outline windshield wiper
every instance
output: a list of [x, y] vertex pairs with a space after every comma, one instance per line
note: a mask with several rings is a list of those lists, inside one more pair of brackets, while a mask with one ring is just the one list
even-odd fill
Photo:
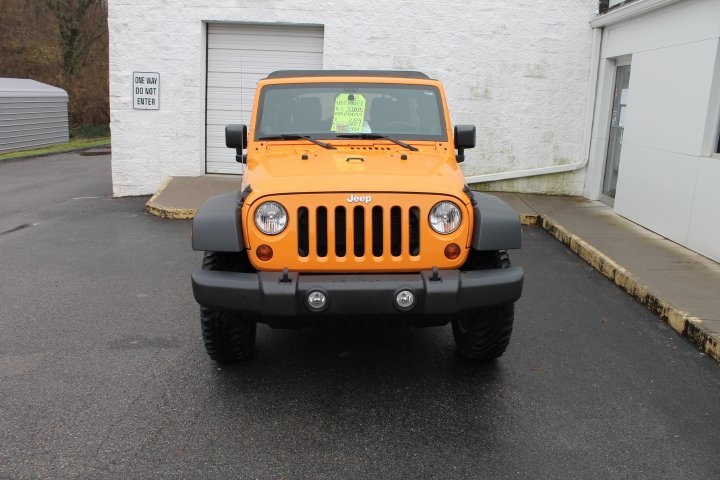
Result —
[[372, 139], [384, 139], [392, 142], [398, 145], [408, 149], [412, 151], [418, 151], [418, 148], [401, 141], [394, 138], [376, 133], [354, 133], [350, 134], [339, 134], [335, 136], [342, 138]]
[[258, 137], [258, 140], [297, 140], [304, 139], [309, 141], [324, 148], [329, 149], [337, 149], [333, 146], [331, 144], [314, 139], [308, 136], [293, 134], [283, 134], [281, 135], [274, 135], [268, 136]]

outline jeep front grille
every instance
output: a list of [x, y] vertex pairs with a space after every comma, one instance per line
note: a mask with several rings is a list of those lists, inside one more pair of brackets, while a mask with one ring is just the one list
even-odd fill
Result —
[[[326, 257], [330, 254], [340, 258], [346, 257], [349, 252], [355, 257], [363, 257], [367, 255], [374, 257], [381, 257], [388, 254], [392, 257], [400, 257], [404, 255], [415, 257], [420, 254], [420, 208], [416, 206], [409, 207], [391, 206], [393, 207], [355, 205], [357, 206], [338, 206], [331, 208], [320, 206], [315, 208], [301, 207], [297, 210], [298, 227], [297, 232], [298, 255], [303, 258], [313, 253], [319, 257]], [[315, 238], [315, 252], [311, 252], [311, 237]], [[366, 234], [366, 229], [370, 229], [370, 236]]]
[[[276, 235], [267, 235], [254, 228], [247, 228], [245, 239], [251, 264], [260, 271], [282, 271], [285, 267], [292, 271], [312, 273], [317, 272], [339, 273], [350, 272], [362, 273], [377, 272], [414, 272], [439, 268], [458, 268], [466, 259], [472, 227], [472, 217], [463, 203], [454, 196], [439, 194], [380, 192], [363, 192], [359, 194], [343, 192], [283, 194], [268, 195], [243, 210], [245, 225], [253, 226], [257, 206], [266, 201], [276, 201], [284, 206], [288, 214], [287, 229]], [[462, 208], [464, 220], [455, 232], [445, 235], [438, 234], [429, 225], [428, 215], [434, 205], [442, 200], [451, 201]], [[455, 259], [448, 259], [444, 253], [446, 246], [451, 243], [459, 245], [464, 253]], [[264, 261], [257, 256], [257, 249], [263, 245], [272, 247], [273, 257]]]

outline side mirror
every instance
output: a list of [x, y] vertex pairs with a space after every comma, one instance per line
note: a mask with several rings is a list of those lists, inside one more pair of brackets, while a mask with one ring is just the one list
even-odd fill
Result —
[[454, 128], [454, 145], [458, 152], [456, 156], [456, 160], [459, 164], [464, 161], [464, 148], [474, 148], [476, 143], [476, 127], [473, 125], [456, 125]]
[[243, 124], [230, 124], [225, 126], [225, 132], [226, 146], [229, 148], [236, 148], [241, 150], [245, 148], [247, 144], [247, 126]]
[[236, 161], [239, 163], [245, 163], [245, 157], [243, 154], [243, 150], [247, 145], [247, 126], [243, 124], [230, 124], [225, 126], [225, 132], [226, 146], [229, 148], [236, 148]]

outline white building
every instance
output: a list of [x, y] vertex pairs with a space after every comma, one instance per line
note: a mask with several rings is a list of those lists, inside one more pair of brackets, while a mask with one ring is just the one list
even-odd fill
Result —
[[718, 140], [720, 109], [720, 0], [638, 0], [613, 9], [590, 22], [602, 35], [598, 65], [599, 71], [591, 154], [585, 182], [584, 196], [613, 204], [617, 213], [675, 242], [720, 262], [720, 160]]
[[470, 183], [493, 181], [490, 189], [584, 196], [613, 204], [618, 213], [712, 258], [720, 259], [716, 195], [711, 195], [712, 180], [720, 178], [717, 144], [720, 81], [718, 51], [720, 0], [658, 0], [612, 1], [608, 13], [597, 15], [598, 0], [515, 1], [481, 0], [454, 3], [418, 1], [238, 0], [110, 0], [109, 5], [111, 121], [113, 149], [113, 188], [116, 196], [151, 194], [169, 177], [241, 173], [232, 151], [224, 147], [223, 128], [226, 123], [246, 123], [256, 81], [276, 69], [417, 69], [445, 82], [453, 123], [477, 125], [477, 148], [468, 151], [463, 168]]
[[[232, 151], [224, 147], [223, 128], [227, 122], [247, 122], [255, 82], [273, 70], [291, 68], [360, 69], [417, 69], [445, 82], [453, 122], [477, 124], [479, 147], [469, 152], [464, 168], [472, 175], [576, 162], [586, 156], [583, 136], [590, 136], [583, 121], [590, 92], [590, 58], [593, 31], [589, 24], [597, 8], [596, 0], [564, 0], [551, 2], [491, 0], [474, 0], [447, 5], [443, 2], [295, 0], [274, 1], [200, 0], [112, 0], [109, 5], [111, 117], [114, 191], [117, 196], [153, 193], [168, 176], [195, 176], [210, 173], [240, 173]], [[542, 177], [520, 183], [525, 190], [581, 195], [585, 176], [580, 172], [557, 179]], [[134, 72], [159, 74], [159, 105], [133, 105]], [[158, 110], [142, 110], [133, 107], [160, 106]]]

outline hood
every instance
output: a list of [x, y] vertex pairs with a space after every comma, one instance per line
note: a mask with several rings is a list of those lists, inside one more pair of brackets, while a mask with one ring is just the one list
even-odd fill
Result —
[[360, 194], [370, 192], [435, 193], [460, 196], [464, 185], [464, 177], [455, 159], [454, 150], [445, 144], [428, 146], [416, 145], [420, 151], [412, 151], [399, 147], [386, 145], [362, 145], [344, 146], [333, 143], [338, 149], [332, 150], [310, 147], [288, 148], [287, 144], [280, 148], [270, 147], [248, 162], [248, 166], [243, 183], [252, 187], [253, 197], [282, 193], [348, 192]]

